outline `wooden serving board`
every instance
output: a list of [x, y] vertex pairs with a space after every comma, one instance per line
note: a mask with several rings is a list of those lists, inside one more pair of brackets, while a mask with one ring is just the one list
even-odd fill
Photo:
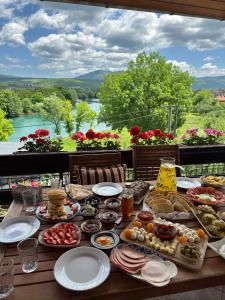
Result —
[[[145, 248], [153, 250], [153, 252], [160, 254], [160, 256], [170, 260], [179, 265], [188, 269], [195, 271], [200, 271], [202, 267], [208, 243], [208, 237], [206, 234], [204, 238], [202, 238], [200, 242], [195, 245], [199, 246], [202, 252], [202, 254], [200, 258], [195, 262], [197, 263], [193, 263], [187, 259], [187, 260], [182, 256], [179, 250], [180, 244], [177, 245], [176, 252], [174, 256], [168, 254], [154, 249], [154, 248], [149, 247], [145, 242], [141, 242], [137, 240], [134, 240], [126, 238], [125, 234], [125, 230], [127, 229], [131, 229], [134, 227], [132, 223], [133, 223], [134, 220], [121, 232], [120, 237], [123, 241], [130, 244], [134, 244]], [[142, 228], [146, 229], [144, 223]], [[177, 237], [174, 238], [178, 238], [178, 235]]]

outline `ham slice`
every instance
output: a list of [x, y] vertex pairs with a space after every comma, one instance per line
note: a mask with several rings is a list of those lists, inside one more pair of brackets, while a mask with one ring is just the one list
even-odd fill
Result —
[[124, 255], [122, 251], [120, 249], [120, 257], [125, 261], [129, 263], [135, 263], [133, 262], [138, 263], [144, 263], [145, 261], [145, 259], [143, 258], [135, 259], [127, 257], [129, 256]]
[[124, 267], [128, 269], [133, 269], [131, 270], [138, 269], [143, 266], [145, 262], [144, 261], [137, 263], [136, 262], [134, 259], [133, 262], [128, 262], [124, 260], [123, 259], [120, 254], [121, 252], [121, 250], [119, 249], [115, 249], [115, 254], [114, 254], [118, 262]]
[[170, 276], [170, 272], [169, 270], [163, 262], [157, 261], [152, 261], [154, 260], [147, 262], [143, 268], [142, 266], [141, 273], [142, 277], [147, 281], [150, 282], [150, 281], [158, 283], [163, 282], [168, 280]]
[[122, 253], [127, 257], [133, 259], [140, 259], [145, 257], [145, 254], [139, 252], [133, 249], [132, 249], [126, 245], [124, 245], [121, 249]]
[[141, 268], [133, 270], [125, 268], [125, 267], [120, 264], [115, 256], [115, 251], [114, 249], [111, 253], [110, 259], [112, 263], [123, 271], [132, 275], [137, 273], [141, 270], [139, 269]]

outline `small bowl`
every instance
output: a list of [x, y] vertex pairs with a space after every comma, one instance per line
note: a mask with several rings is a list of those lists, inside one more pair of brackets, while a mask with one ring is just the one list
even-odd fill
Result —
[[93, 215], [85, 215], [84, 212], [85, 209], [83, 208], [80, 213], [85, 220], [90, 219], [96, 218], [94, 217], [98, 214], [98, 210], [95, 208]]
[[83, 222], [82, 222], [81, 226], [81, 230], [86, 233], [89, 234], [93, 234], [101, 230], [102, 226], [102, 224], [100, 220], [96, 219], [91, 219], [87, 220]]
[[154, 216], [151, 212], [147, 211], [139, 211], [141, 212], [137, 213], [137, 218], [142, 222], [146, 223], [151, 222], [154, 218]]
[[[91, 236], [91, 242], [93, 246], [99, 249], [104, 250], [108, 250], [113, 248], [117, 246], [119, 242], [119, 236], [114, 233], [115, 232], [109, 231], [102, 231], [97, 233], [96, 233]], [[114, 242], [113, 243], [113, 244], [109, 246], [105, 246], [100, 244], [96, 242], [96, 238], [103, 236], [104, 236], [112, 238]]]
[[99, 214], [99, 218], [102, 223], [109, 224], [115, 223], [115, 222], [118, 218], [118, 214], [116, 212], [112, 211], [107, 211], [103, 212]]
[[[194, 243], [186, 243], [180, 246], [180, 254], [182, 258], [188, 261], [193, 264], [197, 263], [197, 261], [201, 258], [203, 254], [201, 248], [199, 246]], [[189, 246], [193, 246], [197, 248], [199, 253], [199, 257], [195, 258], [193, 258], [189, 257], [182, 253], [182, 249], [186, 246], [188, 245]]]
[[92, 206], [97, 208], [101, 202], [101, 199], [98, 197], [94, 195], [92, 195], [88, 197], [85, 199], [85, 204], [88, 204]]
[[177, 230], [174, 226], [170, 225], [167, 225], [155, 223], [155, 227], [154, 225], [155, 230], [154, 230], [157, 237], [158, 237], [162, 240], [171, 240], [175, 238], [177, 231]]
[[108, 198], [110, 199], [106, 199], [104, 202], [107, 208], [113, 210], [119, 210], [121, 206], [121, 200], [117, 198]]

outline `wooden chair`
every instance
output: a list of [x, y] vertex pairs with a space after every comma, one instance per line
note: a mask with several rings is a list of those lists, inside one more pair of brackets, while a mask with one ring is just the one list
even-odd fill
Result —
[[179, 146], [177, 145], [162, 145], [138, 146], [138, 145], [133, 147], [133, 158], [134, 176], [135, 180], [153, 180], [157, 179], [157, 177], [159, 169], [161, 163], [160, 158], [167, 157], [171, 157], [175, 158], [176, 162], [176, 164], [180, 164]]
[[121, 152], [117, 151], [119, 152], [114, 152], [108, 153], [104, 152], [96, 154], [91, 152], [83, 154], [74, 154], [69, 156], [69, 162], [70, 178], [70, 182], [72, 183], [76, 183], [77, 181], [76, 175], [74, 171], [74, 167], [75, 165], [89, 167], [103, 167], [115, 165], [120, 164], [122, 164]]

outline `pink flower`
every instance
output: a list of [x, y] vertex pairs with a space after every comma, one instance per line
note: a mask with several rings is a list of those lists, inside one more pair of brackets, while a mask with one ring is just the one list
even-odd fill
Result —
[[11, 186], [12, 190], [13, 189], [17, 188], [17, 186], [18, 185], [14, 184], [12, 185]]
[[49, 131], [45, 129], [39, 129], [35, 131], [35, 134], [39, 136], [40, 137], [44, 137], [49, 135]]
[[104, 133], [100, 133], [99, 136], [100, 139], [104, 139], [106, 136], [106, 134]]
[[38, 182], [34, 180], [33, 180], [31, 184], [32, 187], [37, 187], [38, 186]]
[[181, 139], [186, 139], [187, 138], [185, 134], [184, 133], [181, 137]]
[[117, 139], [121, 138], [120, 137], [120, 135], [118, 134], [114, 134], [114, 138]]
[[186, 133], [191, 135], [193, 137], [197, 135], [198, 129], [199, 128], [189, 128], [191, 129], [187, 129], [186, 132]]
[[20, 139], [20, 143], [21, 142], [27, 141], [27, 137], [26, 136], [22, 136]]

